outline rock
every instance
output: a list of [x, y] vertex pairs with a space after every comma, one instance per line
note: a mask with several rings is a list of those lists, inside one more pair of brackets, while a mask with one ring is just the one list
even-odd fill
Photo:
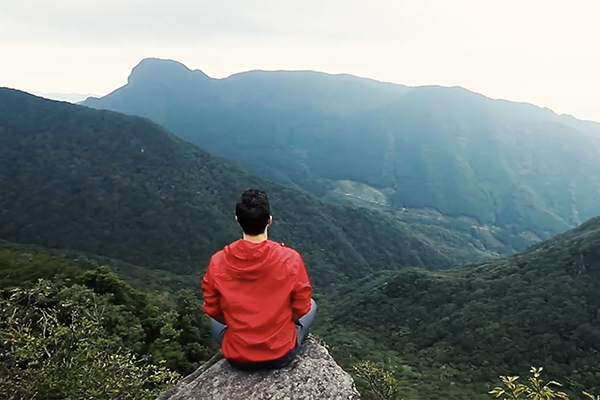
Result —
[[156, 400], [265, 400], [269, 399], [288, 400], [315, 400], [319, 399], [348, 400], [360, 399], [351, 376], [336, 363], [325, 348], [317, 343], [312, 339], [308, 339], [303, 345], [298, 355], [288, 367], [278, 370], [247, 372], [236, 370], [219, 354], [209, 361], [170, 390], [159, 396]]

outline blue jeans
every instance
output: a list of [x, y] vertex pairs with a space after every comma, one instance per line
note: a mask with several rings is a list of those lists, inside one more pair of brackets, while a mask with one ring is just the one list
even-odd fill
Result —
[[[237, 368], [246, 370], [275, 369], [282, 368], [291, 362], [298, 352], [309, 331], [314, 321], [317, 309], [317, 305], [315, 301], [311, 299], [311, 308], [309, 312], [298, 319], [296, 323], [297, 335], [297, 343], [295, 348], [287, 354], [280, 358], [275, 360], [245, 364], [242, 364], [229, 361], [231, 365]], [[220, 343], [221, 343], [227, 328], [228, 327], [212, 318], [210, 318], [211, 336]]]

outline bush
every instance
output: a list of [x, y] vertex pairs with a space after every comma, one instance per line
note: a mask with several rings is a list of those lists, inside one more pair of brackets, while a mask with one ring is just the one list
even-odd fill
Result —
[[106, 296], [97, 295], [91, 289], [77, 285], [66, 287], [41, 279], [34, 287], [26, 289], [16, 288], [0, 297], [0, 398], [8, 400], [53, 399], [69, 400], [90, 399], [134, 400], [153, 399], [161, 392], [175, 383], [179, 376], [162, 366], [152, 364], [124, 347], [119, 339], [108, 334], [102, 323], [107, 314], [116, 312], [116, 307], [109, 302]]
[[[498, 399], [505, 400], [543, 400], [562, 399], [569, 400], [570, 398], [568, 394], [557, 389], [563, 385], [555, 381], [546, 382], [540, 378], [543, 368], [537, 368], [531, 367], [531, 375], [525, 383], [518, 383], [519, 376], [501, 376], [502, 386], [496, 387], [488, 393]], [[583, 394], [587, 399], [594, 400], [600, 400], [600, 397], [596, 397], [584, 391]]]
[[363, 394], [363, 396], [380, 400], [400, 400], [400, 384], [394, 376], [393, 372], [385, 368], [382, 364], [369, 361], [363, 361], [354, 366], [354, 371], [356, 375], [366, 383], [367, 387]]

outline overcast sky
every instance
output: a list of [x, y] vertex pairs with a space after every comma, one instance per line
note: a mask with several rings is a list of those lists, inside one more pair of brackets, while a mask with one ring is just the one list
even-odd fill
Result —
[[144, 57], [174, 58], [192, 69], [200, 69], [212, 77], [225, 77], [234, 73], [254, 69], [316, 70], [333, 73], [346, 73], [409, 85], [459, 85], [495, 98], [529, 102], [580, 118], [600, 121], [600, 0], [188, 0], [0, 0], [0, 85], [39, 92], [106, 94], [124, 84], [130, 71]]

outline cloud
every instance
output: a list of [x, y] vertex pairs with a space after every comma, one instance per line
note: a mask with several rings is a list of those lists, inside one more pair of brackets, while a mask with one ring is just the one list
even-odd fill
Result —
[[394, 9], [392, 3], [375, 0], [371, 2], [351, 0], [340, 1], [264, 1], [231, 0], [207, 1], [165, 0], [145, 1], [129, 0], [81, 1], [66, 0], [50, 2], [46, 0], [22, 0], [9, 4], [0, 16], [4, 33], [28, 40], [40, 40], [97, 41], [101, 42], [125, 40], [169, 41], [193, 41], [199, 38], [253, 37], [267, 39], [277, 36], [295, 36], [318, 37], [324, 40], [357, 36], [358, 33], [373, 36], [397, 29], [389, 25], [394, 21], [388, 12]]

